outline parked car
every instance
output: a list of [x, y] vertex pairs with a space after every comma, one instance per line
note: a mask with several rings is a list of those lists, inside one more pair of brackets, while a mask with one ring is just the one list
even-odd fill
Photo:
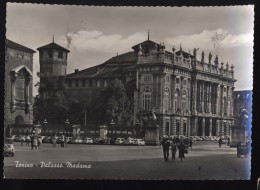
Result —
[[69, 144], [73, 142], [71, 142], [73, 138], [73, 137], [66, 137], [66, 142]]
[[50, 143], [51, 141], [51, 137], [45, 136], [42, 140], [43, 143]]
[[126, 139], [125, 144], [129, 145], [133, 145], [134, 144], [134, 140], [136, 139], [132, 138], [127, 138], [127, 141]]
[[81, 137], [79, 137], [72, 139], [72, 141], [70, 142], [78, 144], [83, 143], [83, 141]]
[[142, 139], [135, 139], [134, 143], [135, 145], [144, 146], [145, 145], [145, 141]]
[[4, 141], [4, 156], [8, 156], [13, 157], [14, 155], [14, 151], [15, 151], [13, 143], [13, 140], [10, 138], [6, 138]]
[[120, 144], [124, 144], [125, 142], [124, 138], [117, 138], [115, 142], [115, 144], [118, 144], [116, 145]]
[[88, 144], [93, 144], [93, 139], [92, 138], [88, 138], [88, 137], [84, 139], [83, 143]]

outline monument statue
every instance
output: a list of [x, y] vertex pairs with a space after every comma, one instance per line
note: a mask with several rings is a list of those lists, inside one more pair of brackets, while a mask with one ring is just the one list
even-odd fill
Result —
[[204, 51], [202, 51], [201, 60], [201, 62], [205, 62], [204, 61], [205, 54]]

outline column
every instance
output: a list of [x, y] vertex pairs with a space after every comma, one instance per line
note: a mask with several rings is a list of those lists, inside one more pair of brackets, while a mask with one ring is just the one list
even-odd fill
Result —
[[173, 134], [176, 135], [176, 118], [174, 116], [172, 121], [173, 125]]
[[187, 125], [186, 123], [187, 131], [187, 136], [189, 137], [191, 135], [191, 131], [190, 118], [187, 118]]
[[194, 77], [192, 80], [192, 114], [195, 115], [196, 115], [197, 111], [196, 112], [197, 101], [196, 103], [197, 99], [197, 81]]
[[209, 136], [212, 136], [212, 118], [209, 118]]
[[202, 113], [205, 113], [206, 109], [205, 111], [205, 92], [207, 88], [206, 84], [204, 83], [206, 82], [202, 82], [202, 92], [201, 101]]
[[198, 130], [198, 119], [196, 116], [194, 119], [194, 125], [193, 132], [193, 136], [195, 136], [199, 133], [197, 132]]
[[216, 114], [219, 115], [219, 90], [220, 88], [218, 83], [216, 86]]
[[172, 101], [171, 101], [173, 113], [175, 113], [176, 108], [175, 107], [175, 80], [176, 76], [172, 76], [172, 81], [171, 85], [172, 83], [171, 92], [171, 97]]
[[203, 116], [202, 121], [202, 135], [204, 138], [205, 134], [205, 118]]
[[209, 105], [208, 104], [209, 109], [208, 107], [210, 115], [211, 113], [211, 107], [212, 93], [212, 83], [209, 83], [209, 91], [208, 95], [209, 95], [208, 99]]
[[17, 74], [14, 72], [13, 72], [10, 74], [11, 78], [11, 112], [14, 112], [16, 107], [15, 106], [15, 100], [16, 92], [15, 88], [16, 76]]

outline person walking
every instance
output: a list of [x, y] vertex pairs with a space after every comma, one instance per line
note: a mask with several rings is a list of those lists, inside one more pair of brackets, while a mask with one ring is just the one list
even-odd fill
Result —
[[190, 138], [189, 145], [191, 150], [192, 150], [193, 142], [192, 138]]
[[172, 160], [175, 160], [175, 157], [177, 149], [177, 146], [174, 142], [171, 147], [172, 156]]
[[222, 144], [222, 137], [220, 137], [219, 140], [219, 148], [221, 148]]
[[227, 140], [227, 146], [230, 146], [230, 137], [228, 135]]
[[64, 147], [65, 139], [64, 135], [62, 135], [61, 138], [61, 147]]
[[185, 158], [184, 151], [185, 153], [185, 146], [182, 141], [181, 143], [180, 141], [179, 147], [178, 145], [179, 153], [179, 157], [182, 163], [182, 159]]
[[166, 161], [168, 161], [169, 153], [170, 142], [165, 138], [163, 138], [162, 144], [163, 150], [163, 154], [165, 162]]
[[53, 138], [52, 143], [53, 143], [53, 147], [56, 147], [56, 139], [57, 141], [56, 134]]
[[34, 136], [32, 134], [30, 138], [31, 142], [31, 149], [33, 149]]

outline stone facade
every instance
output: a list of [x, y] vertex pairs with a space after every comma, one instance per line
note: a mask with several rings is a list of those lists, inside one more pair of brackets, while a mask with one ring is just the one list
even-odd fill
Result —
[[234, 78], [234, 67], [223, 63], [219, 63], [217, 55], [213, 63], [211, 52], [207, 62], [203, 51], [201, 60], [196, 59], [197, 49], [191, 54], [182, 50], [182, 48], [176, 52], [174, 47], [171, 52], [165, 50], [165, 46], [154, 42], [149, 39], [132, 47], [133, 51], [113, 57], [104, 63], [96, 66], [79, 71], [77, 68], [74, 73], [66, 75], [66, 79], [70, 94], [87, 104], [105, 87], [109, 84], [109, 81], [115, 78], [122, 80], [124, 84], [129, 84], [133, 88], [128, 92], [133, 95], [135, 104], [133, 126], [136, 122], [139, 114], [151, 110], [155, 112], [162, 135], [182, 135], [189, 136], [193, 135], [208, 136], [229, 135], [231, 126], [234, 122], [233, 111], [233, 96], [235, 79]]
[[12, 125], [29, 125], [33, 124], [33, 108], [32, 110], [33, 98], [32, 92], [33, 84], [32, 76], [33, 68], [33, 54], [35, 51], [26, 47], [11, 41], [12, 40], [6, 40], [6, 50], [5, 73], [5, 126]]
[[138, 78], [137, 88], [139, 93], [137, 106], [139, 110], [148, 109], [154, 110], [160, 121], [163, 135], [180, 135], [191, 136], [189, 135], [207, 136], [230, 135], [230, 129], [233, 124], [233, 103], [234, 81], [235, 83], [233, 67], [229, 68], [228, 62], [226, 65], [222, 62], [219, 68], [218, 57], [211, 64], [211, 53], [209, 56], [209, 61], [205, 62], [203, 54], [201, 61], [196, 60], [196, 48], [193, 55], [181, 50], [176, 53], [174, 47], [172, 52], [167, 52], [164, 45], [153, 43], [147, 41], [133, 47], [138, 54], [137, 68]]
[[39, 52], [40, 72], [40, 77], [41, 79], [46, 76], [49, 75], [62, 76], [66, 76], [67, 71], [67, 56], [69, 52], [70, 51], [60, 46], [53, 41], [53, 42], [44, 46], [37, 48], [37, 49]]

